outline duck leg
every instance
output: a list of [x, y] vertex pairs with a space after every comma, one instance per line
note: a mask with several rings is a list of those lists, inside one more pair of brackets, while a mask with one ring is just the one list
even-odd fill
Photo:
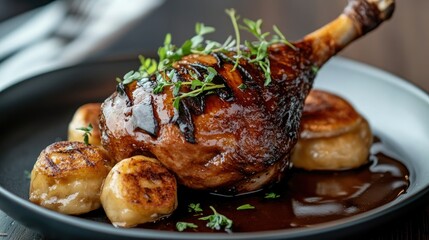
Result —
[[374, 29], [384, 21], [388, 19], [392, 16], [395, 6], [394, 0], [350, 0], [348, 5], [340, 16], [331, 22], [319, 29], [307, 35], [302, 41], [305, 42], [309, 42], [312, 47], [312, 60], [316, 66], [321, 66], [331, 57], [341, 50], [350, 43]]

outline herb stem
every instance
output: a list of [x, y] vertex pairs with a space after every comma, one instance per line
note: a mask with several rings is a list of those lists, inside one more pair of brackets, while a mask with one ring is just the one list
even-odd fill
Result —
[[[158, 63], [156, 60], [139, 56], [141, 67], [136, 71], [131, 71], [125, 74], [122, 79], [117, 77], [118, 86], [117, 91], [123, 93], [123, 86], [135, 81], [149, 81], [153, 76], [156, 80], [156, 85], [153, 86], [152, 93], [157, 94], [162, 93], [165, 87], [170, 86], [174, 99], [173, 104], [174, 108], [179, 109], [181, 99], [188, 97], [195, 97], [205, 92], [206, 95], [212, 93], [214, 89], [224, 88], [225, 85], [212, 83], [212, 81], [218, 74], [216, 70], [211, 66], [207, 66], [207, 74], [198, 74], [188, 71], [191, 78], [189, 81], [182, 81], [183, 79], [176, 76], [176, 72], [174, 63], [191, 54], [211, 54], [219, 52], [225, 58], [233, 65], [231, 72], [236, 70], [240, 63], [245, 63], [253, 64], [261, 70], [265, 79], [264, 86], [269, 86], [272, 81], [270, 66], [270, 45], [278, 43], [283, 43], [295, 50], [298, 50], [285, 37], [278, 28], [274, 24], [273, 29], [276, 34], [270, 36], [271, 32], [262, 32], [262, 25], [263, 21], [259, 19], [255, 21], [245, 18], [241, 21], [244, 25], [239, 24], [240, 16], [236, 13], [235, 9], [226, 9], [225, 12], [229, 16], [233, 26], [235, 38], [229, 36], [223, 44], [215, 41], [205, 40], [205, 35], [216, 31], [213, 27], [198, 23], [194, 26], [196, 35], [186, 41], [180, 46], [173, 45], [171, 34], [166, 35], [164, 41], [164, 45], [158, 49], [158, 54], [159, 58]], [[254, 42], [246, 41], [241, 45], [240, 30], [244, 30], [252, 34], [258, 40]], [[182, 93], [180, 87], [187, 85], [190, 91]], [[242, 83], [238, 88], [243, 90], [247, 87]], [[87, 139], [90, 134], [88, 130], [85, 135]], [[317, 68], [313, 68], [313, 72], [316, 73]]]
[[192, 228], [193, 229], [198, 228], [198, 226], [196, 224], [187, 222], [177, 222], [176, 225], [177, 230], [181, 232], [188, 228]]
[[230, 17], [232, 22], [236, 38], [236, 52], [235, 61], [236, 59], [233, 69], [230, 71], [234, 71], [238, 65], [239, 64], [239, 60], [241, 57], [240, 39], [240, 33], [237, 21], [237, 17], [236, 14], [235, 9], [227, 9], [226, 12]]
[[282, 42], [290, 47], [294, 50], [296, 51], [297, 49], [292, 43], [287, 40], [283, 34], [278, 28], [275, 24], [273, 27], [273, 29], [280, 38], [281, 38]]
[[[177, 97], [178, 98], [182, 99], [188, 97], [195, 96], [193, 97], [197, 96], [203, 92], [200, 87], [200, 89], [196, 89], [192, 91], [184, 93]], [[204, 87], [204, 91], [214, 90], [215, 89], [223, 88], [226, 86], [223, 84], [219, 85], [215, 85], [207, 84], [209, 85], [208, 87]]]
[[212, 229], [219, 230], [222, 228], [220, 227], [224, 227], [225, 231], [230, 231], [231, 227], [232, 229], [233, 222], [232, 220], [223, 215], [218, 213], [214, 208], [215, 207], [210, 206], [210, 208], [213, 212], [213, 214], [211, 215], [199, 218], [199, 220], [205, 220], [209, 222], [205, 225], [208, 227]]
[[89, 137], [92, 135], [91, 132], [93, 129], [93, 127], [91, 123], [88, 123], [90, 124], [86, 127], [84, 127], [76, 128], [76, 130], [82, 131], [84, 132], [82, 136], [83, 136], [84, 143], [87, 145], [90, 145], [89, 141]]

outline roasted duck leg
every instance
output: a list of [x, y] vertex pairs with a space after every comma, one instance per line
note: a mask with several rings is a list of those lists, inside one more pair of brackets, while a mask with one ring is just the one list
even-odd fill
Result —
[[[375, 28], [382, 22], [390, 17], [394, 8], [394, 2], [390, 0], [351, 0], [342, 14], [332, 22], [290, 46], [286, 44], [272, 44], [268, 49], [272, 82], [266, 86], [265, 77], [260, 68], [251, 62], [241, 61], [235, 68], [231, 58], [235, 52], [205, 54], [190, 54], [177, 61], [173, 66], [179, 79], [191, 81], [189, 71], [199, 74], [204, 74], [209, 66], [218, 72], [213, 81], [223, 82], [226, 87], [212, 94], [182, 99], [179, 110], [173, 107], [173, 88], [166, 88], [162, 93], [153, 94], [154, 78], [144, 82], [134, 82], [124, 86], [122, 90], [114, 93], [103, 102], [100, 123], [103, 145], [116, 161], [136, 155], [144, 155], [156, 158], [177, 176], [178, 182], [190, 188], [217, 191], [226, 191], [232, 194], [253, 191], [280, 180], [288, 167], [291, 151], [297, 141], [301, 117], [304, 101], [311, 88], [317, 71], [328, 59], [354, 40]], [[239, 88], [245, 84], [246, 89]]]
[[349, 44], [350, 43], [374, 29], [385, 20], [389, 19], [392, 15], [394, 10], [395, 4], [394, 0], [349, 0], [349, 3], [342, 14], [335, 20], [321, 28], [306, 36], [302, 41], [310, 44], [312, 49], [311, 61], [319, 66], [323, 65], [327, 60]]

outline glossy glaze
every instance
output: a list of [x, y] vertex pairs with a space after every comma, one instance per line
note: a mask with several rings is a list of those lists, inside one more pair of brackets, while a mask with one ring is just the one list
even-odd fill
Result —
[[[150, 79], [145, 83], [136, 83], [125, 86], [123, 94], [115, 93], [105, 101], [102, 108], [101, 129], [103, 133], [102, 140], [103, 144], [112, 156], [117, 160], [140, 154], [154, 156], [178, 176], [180, 183], [196, 189], [224, 189], [240, 192], [250, 191], [281, 178], [281, 173], [288, 165], [290, 149], [296, 142], [303, 102], [310, 88], [315, 75], [311, 70], [311, 63], [306, 60], [309, 53], [308, 48], [296, 51], [284, 45], [278, 45], [270, 49], [270, 57], [272, 61], [272, 83], [264, 88], [264, 78], [254, 65], [242, 62], [239, 69], [232, 71], [232, 63], [225, 61], [220, 62], [215, 56], [193, 55], [187, 56], [176, 64], [176, 70], [181, 78], [189, 78], [187, 71], [196, 64], [213, 67], [217, 70], [219, 78], [227, 85], [226, 92], [204, 96], [202, 112], [198, 99], [181, 103], [179, 112], [174, 109], [171, 91], [166, 90], [161, 94], [152, 94], [153, 83]], [[243, 82], [249, 87], [243, 91], [237, 87]], [[143, 125], [140, 115], [151, 116]], [[218, 97], [223, 94], [225, 98]]]
[[[171, 217], [153, 224], [140, 225], [144, 228], [176, 231], [175, 225], [177, 221], [191, 222], [198, 225], [198, 230], [192, 229], [186, 231], [213, 231], [205, 226], [206, 222], [197, 218], [212, 214], [208, 206], [213, 206], [218, 211], [234, 221], [232, 231], [237, 232], [259, 231], [307, 227], [317, 224], [349, 217], [381, 206], [393, 200], [406, 192], [409, 185], [409, 172], [401, 162], [389, 156], [388, 152], [381, 142], [377, 141], [372, 148], [373, 154], [370, 158], [370, 163], [355, 170], [341, 171], [308, 171], [292, 169], [288, 178], [272, 188], [251, 194], [233, 197], [224, 197], [202, 192], [185, 189], [181, 189], [179, 196], [179, 207]], [[188, 211], [188, 203], [200, 203], [204, 211], [201, 215]], [[252, 204], [256, 209], [236, 211], [237, 207], [244, 204]], [[265, 193], [273, 192], [281, 196], [275, 199], [264, 199]]]
[[[102, 144], [117, 161], [139, 154], [155, 157], [178, 177], [179, 183], [191, 188], [239, 193], [253, 191], [282, 179], [289, 163], [290, 153], [297, 140], [304, 100], [311, 88], [317, 71], [325, 62], [348, 44], [390, 17], [392, 12], [386, 13], [373, 2], [367, 3], [362, 0], [353, 0], [337, 19], [290, 47], [284, 44], [276, 44], [269, 46], [267, 53], [270, 64], [271, 83], [267, 86], [263, 71], [255, 64], [241, 59], [237, 67], [233, 69], [235, 51], [226, 51], [204, 55], [195, 54], [186, 56], [172, 64], [177, 76], [167, 80], [172, 82], [193, 80], [188, 71], [192, 71], [197, 75], [202, 75], [208, 66], [214, 68], [218, 73], [214, 81], [225, 85], [224, 89], [218, 90], [211, 94], [181, 101], [178, 111], [173, 108], [173, 96], [171, 87], [158, 94], [153, 94], [153, 89], [156, 85], [154, 76], [126, 85], [118, 84], [118, 91], [112, 94], [102, 105], [101, 124]], [[245, 90], [238, 88], [242, 84], [248, 86]], [[180, 91], [187, 92], [190, 88], [182, 87]]]

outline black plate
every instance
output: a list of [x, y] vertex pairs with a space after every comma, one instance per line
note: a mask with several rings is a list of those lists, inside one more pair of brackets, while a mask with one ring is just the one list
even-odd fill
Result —
[[[84, 103], [102, 101], [115, 90], [115, 77], [120, 76], [132, 69], [136, 69], [138, 64], [136, 60], [84, 64], [55, 71], [41, 75], [20, 83], [0, 92], [0, 126], [1, 130], [0, 149], [0, 204], [2, 210], [21, 223], [54, 238], [129, 239], [145, 238], [172, 239], [271, 239], [275, 238], [292, 239], [319, 239], [325, 237], [338, 237], [364, 230], [405, 209], [428, 192], [429, 178], [429, 165], [422, 156], [429, 156], [428, 139], [429, 128], [424, 119], [429, 119], [429, 97], [418, 89], [393, 76], [367, 66], [342, 59], [335, 59], [320, 74], [317, 80], [317, 86], [347, 96], [370, 121], [377, 135], [384, 137], [408, 167], [411, 173], [411, 184], [408, 192], [389, 204], [356, 216], [306, 228], [261, 232], [228, 234], [198, 233], [184, 233], [137, 229], [119, 229], [105, 223], [99, 222], [93, 217], [86, 219], [61, 214], [36, 206], [28, 201], [29, 180], [27, 176], [41, 150], [53, 142], [66, 139], [67, 126], [76, 108]], [[399, 117], [390, 107], [393, 103], [398, 109], [412, 105], [416, 108]], [[370, 92], [384, 89], [382, 96], [373, 97], [372, 102]], [[400, 125], [412, 124], [405, 134]], [[407, 143], [411, 138], [423, 146]], [[396, 115], [392, 123], [385, 124], [386, 119], [392, 119], [392, 115]], [[392, 124], [400, 124], [395, 130], [390, 129]], [[381, 108], [386, 110], [382, 114], [377, 114]], [[399, 98], [398, 104], [391, 102]]]

